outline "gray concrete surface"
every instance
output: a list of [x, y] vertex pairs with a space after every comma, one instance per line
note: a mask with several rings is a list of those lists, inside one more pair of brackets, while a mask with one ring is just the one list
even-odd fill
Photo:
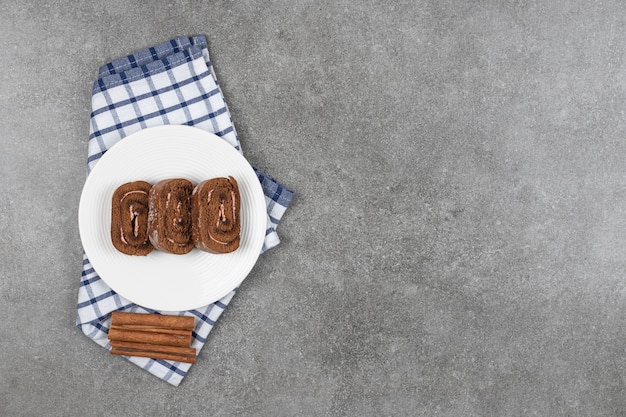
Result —
[[[244, 1], [84, 2], [0, 2], [1, 129], [0, 152], [0, 416], [626, 416], [626, 54], [626, 5], [621, 0], [589, 1]], [[100, 64], [177, 35], [207, 34], [213, 60], [249, 160], [298, 193], [280, 226], [282, 245], [263, 256], [220, 321], [187, 378], [176, 389], [97, 346], [73, 327], [82, 253], [77, 224], [77, 207], [84, 179], [91, 85]]]

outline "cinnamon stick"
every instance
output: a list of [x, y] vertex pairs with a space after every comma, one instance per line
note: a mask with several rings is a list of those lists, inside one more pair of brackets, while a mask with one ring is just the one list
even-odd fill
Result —
[[142, 325], [154, 327], [160, 327], [174, 329], [193, 330], [194, 326], [194, 317], [190, 316], [179, 316], [155, 314], [129, 313], [128, 312], [112, 312], [112, 325]]
[[196, 356], [196, 351], [194, 348], [186, 347], [178, 347], [158, 345], [154, 345], [143, 343], [126, 342], [124, 341], [112, 340], [110, 343], [112, 347], [110, 353], [118, 355], [147, 357], [157, 359], [162, 359], [195, 364]]
[[130, 330], [115, 328], [116, 329], [110, 328], [108, 335], [109, 339], [112, 340], [152, 344], [157, 345], [163, 345], [185, 347], [189, 347], [191, 343], [191, 332], [188, 332], [188, 335], [173, 334], [167, 333], [157, 333], [142, 331]]
[[182, 362], [194, 364], [195, 362], [195, 357], [176, 355], [177, 354], [161, 353], [155, 353], [147, 351], [128, 351], [121, 348], [112, 348], [110, 352], [112, 354], [127, 356], [148, 357], [148, 358], [157, 359], [169, 360], [178, 362]]
[[110, 354], [145, 357], [191, 363], [195, 363], [196, 350], [190, 347], [195, 322], [192, 316], [173, 316], [167, 315], [117, 312], [113, 312], [108, 336], [110, 340], [111, 347]]
[[163, 328], [159, 327], [154, 327], [143, 325], [111, 325], [109, 330], [129, 330], [147, 332], [153, 333], [174, 334], [185, 336], [189, 336], [191, 332], [190, 330], [176, 329]]

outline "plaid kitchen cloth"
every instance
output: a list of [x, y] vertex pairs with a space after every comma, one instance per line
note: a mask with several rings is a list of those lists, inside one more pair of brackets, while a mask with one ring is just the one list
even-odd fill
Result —
[[[98, 78], [93, 87], [87, 169], [89, 173], [103, 154], [127, 135], [148, 127], [167, 124], [189, 125], [209, 131], [219, 136], [241, 152], [239, 140], [209, 58], [207, 43], [205, 36], [177, 38], [111, 62], [100, 69]], [[116, 311], [147, 313], [161, 313], [131, 303], [107, 286], [84, 255], [78, 298], [76, 326], [88, 337], [101, 346], [110, 349], [108, 338], [111, 312]], [[262, 253], [279, 243], [276, 227], [292, 199], [294, 193], [255, 168], [264, 193], [267, 207], [267, 227]], [[235, 289], [220, 300], [199, 309], [166, 314], [186, 315], [196, 317], [192, 345], [199, 353], [215, 323], [235, 294]], [[128, 360], [169, 383], [178, 386], [190, 368], [191, 364], [127, 356]]]

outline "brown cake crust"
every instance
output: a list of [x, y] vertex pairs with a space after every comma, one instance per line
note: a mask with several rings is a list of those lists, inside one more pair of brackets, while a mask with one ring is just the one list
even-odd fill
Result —
[[189, 180], [181, 178], [174, 178], [160, 181], [153, 185], [150, 191], [149, 198], [148, 237], [154, 247], [165, 252], [176, 254], [185, 254], [190, 252], [194, 247], [192, 236], [191, 197], [194, 187]]
[[229, 253], [234, 251], [239, 247], [241, 227], [240, 216], [240, 195], [237, 182], [231, 175], [230, 177], [214, 178], [202, 182], [195, 187], [192, 198], [192, 215], [193, 219], [192, 234], [194, 243], [197, 248], [204, 251], [214, 253]]
[[111, 224], [111, 239], [114, 246], [118, 251], [130, 255], [144, 256], [148, 254], [154, 249], [148, 237], [149, 194], [151, 187], [150, 183], [143, 181], [135, 181], [123, 184], [116, 189], [112, 197]]

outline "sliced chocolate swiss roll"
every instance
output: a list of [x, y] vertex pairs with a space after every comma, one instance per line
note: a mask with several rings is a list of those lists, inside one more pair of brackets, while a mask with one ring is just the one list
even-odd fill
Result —
[[116, 189], [112, 198], [111, 239], [115, 248], [121, 252], [130, 255], [134, 255], [145, 256], [153, 250], [153, 246], [149, 240], [148, 235], [147, 228], [149, 208], [149, 193], [152, 185], [144, 181], [136, 181], [123, 184]]
[[227, 253], [232, 252], [238, 248], [240, 243], [240, 195], [237, 182], [232, 176], [227, 178], [215, 178], [202, 182], [195, 187], [192, 198], [193, 238], [195, 246], [201, 250], [213, 253]]
[[191, 197], [194, 188], [192, 183], [187, 179], [178, 178], [159, 181], [151, 187], [149, 197], [148, 234], [150, 241], [154, 247], [165, 252], [176, 254], [185, 254], [191, 251], [194, 247], [192, 236]]

